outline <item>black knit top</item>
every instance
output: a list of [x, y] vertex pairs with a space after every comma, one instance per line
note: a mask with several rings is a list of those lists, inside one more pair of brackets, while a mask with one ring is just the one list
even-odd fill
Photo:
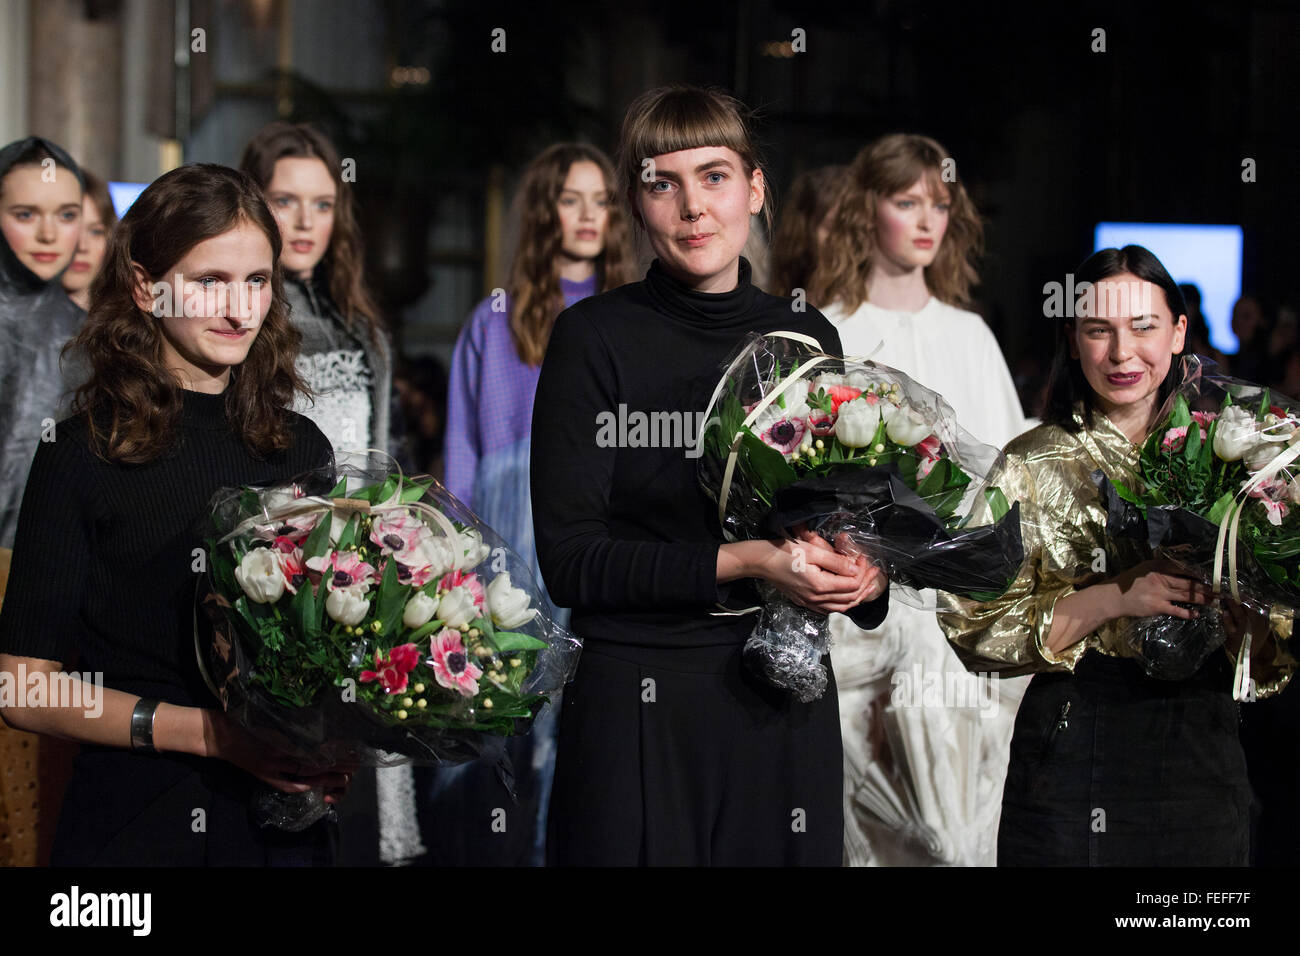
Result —
[[[699, 485], [697, 462], [680, 447], [645, 447], [634, 430], [639, 412], [648, 418], [658, 411], [691, 416], [692, 425], [704, 411], [726, 361], [748, 332], [795, 331], [817, 339], [827, 354], [842, 354], [837, 331], [815, 308], [795, 312], [791, 300], [768, 295], [752, 285], [750, 264], [741, 258], [738, 287], [726, 293], [697, 293], [670, 277], [655, 260], [644, 279], [580, 301], [559, 315], [545, 356], [535, 401], [531, 443], [532, 507], [540, 567], [549, 593], [558, 605], [573, 608], [572, 628], [586, 639], [661, 647], [687, 647], [743, 643], [753, 629], [756, 618], [711, 616], [719, 602], [738, 607], [754, 602], [753, 588], [717, 586], [716, 561], [722, 537], [715, 506]], [[602, 412], [627, 422], [621, 445], [600, 430]], [[883, 619], [887, 596], [875, 602]]]
[[198, 672], [193, 635], [196, 580], [205, 565], [201, 558], [210, 498], [219, 487], [285, 482], [332, 460], [327, 438], [306, 418], [289, 412], [293, 441], [288, 449], [261, 460], [229, 429], [224, 396], [186, 391], [176, 442], [168, 455], [143, 465], [108, 464], [90, 451], [84, 413], [58, 423], [53, 441], [41, 443], [35, 453], [22, 502], [9, 581], [0, 616], [0, 652], [63, 662], [73, 646], [80, 651], [79, 672], [102, 672], [105, 686], [185, 705], [215, 705]]

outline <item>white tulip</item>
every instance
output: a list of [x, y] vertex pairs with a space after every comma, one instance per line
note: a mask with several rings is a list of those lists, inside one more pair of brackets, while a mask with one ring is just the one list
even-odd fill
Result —
[[1300, 475], [1290, 481], [1288, 487], [1289, 497], [1293, 504], [1300, 505]]
[[1282, 450], [1279, 446], [1266, 442], [1257, 445], [1245, 453], [1244, 458], [1247, 467], [1252, 473], [1260, 471], [1266, 467]]
[[438, 617], [449, 627], [458, 629], [462, 626], [469, 624], [480, 616], [471, 592], [467, 588], [461, 587], [454, 587], [441, 597], [437, 609]]
[[920, 413], [909, 406], [901, 406], [887, 421], [886, 433], [891, 440], [902, 446], [911, 447], [923, 441], [933, 433], [933, 427]]
[[473, 529], [468, 529], [459, 535], [459, 546], [464, 557], [461, 563], [461, 570], [468, 570], [478, 565], [490, 555], [491, 550], [483, 541], [479, 532]]
[[513, 586], [508, 572], [502, 572], [487, 585], [486, 592], [487, 601], [493, 620], [499, 627], [509, 629], [516, 628], [532, 620], [540, 612], [535, 608], [530, 608], [530, 600], [527, 592]]
[[285, 588], [285, 580], [279, 564], [271, 550], [266, 548], [259, 548], [248, 551], [234, 572], [235, 578], [248, 597], [256, 603], [273, 603], [283, 595]]
[[418, 591], [406, 604], [403, 616], [403, 623], [405, 627], [412, 629], [419, 628], [432, 619], [439, 603], [422, 591]]
[[395, 554], [397, 560], [408, 567], [416, 569], [427, 567], [431, 569], [431, 577], [440, 577], [451, 570], [454, 558], [453, 548], [448, 539], [440, 535], [426, 534], [419, 537], [412, 548]]
[[365, 617], [369, 609], [369, 602], [364, 598], [365, 588], [338, 588], [329, 591], [325, 605], [327, 614], [335, 621], [346, 626], [355, 626]]
[[[881, 416], [879, 405], [872, 405], [860, 397], [840, 405], [835, 425], [835, 437], [845, 446], [853, 448], [865, 447], [871, 443], [874, 438]], [[888, 401], [879, 404], [889, 405]]]
[[1254, 415], [1243, 407], [1234, 405], [1224, 409], [1218, 420], [1213, 446], [1215, 454], [1224, 461], [1238, 461], [1261, 442]]

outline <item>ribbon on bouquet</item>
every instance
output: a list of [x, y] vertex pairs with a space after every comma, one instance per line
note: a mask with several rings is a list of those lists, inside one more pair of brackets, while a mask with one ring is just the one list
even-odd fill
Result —
[[[359, 455], [373, 452], [392, 460], [397, 469], [399, 483], [394, 504], [372, 504], [367, 501], [343, 497], [305, 496], [289, 503], [273, 517], [264, 508], [262, 513], [247, 518], [221, 539], [217, 544], [223, 544], [260, 524], [265, 524], [276, 519], [335, 510], [352, 511], [369, 514], [404, 509], [414, 510], [431, 519], [444, 533], [448, 540], [454, 542], [458, 536], [457, 531], [441, 511], [421, 501], [402, 503], [400, 499], [401, 488], [404, 481], [404, 473], [399, 462], [387, 452], [373, 448], [367, 448], [354, 453]], [[452, 547], [452, 571], [460, 571], [463, 555], [458, 547]]]
[[[726, 529], [725, 511], [734, 469], [743, 432], [738, 430], [734, 436], [719, 496], [719, 520], [725, 536], [730, 537]], [[819, 356], [802, 368], [798, 374], [791, 375], [759, 403], [742, 424], [749, 426], [768, 405], [801, 377], [804, 371], [825, 360], [829, 356]], [[700, 454], [711, 414], [729, 378], [725, 373], [720, 378], [706, 407], [704, 418], [706, 425], [698, 431], [696, 447], [696, 456]], [[803, 343], [819, 351], [823, 348], [818, 340], [805, 334], [786, 331], [775, 331], [765, 334], [770, 337], [783, 338]], [[761, 607], [757, 606], [741, 609], [731, 609], [718, 604], [718, 610], [709, 613], [713, 616], [741, 616], [760, 611]]]
[[[820, 355], [813, 358], [779, 383], [779, 385], [760, 400], [751, 411], [733, 437], [719, 495], [718, 519], [725, 529], [726, 507], [744, 428], [751, 426], [766, 408], [782, 395], [796, 382], [800, 380], [814, 367], [833, 358], [827, 355]], [[711, 414], [728, 380], [725, 373], [720, 379], [706, 408], [704, 419], [706, 424], [697, 438], [697, 450], [701, 447]], [[818, 340], [804, 334], [786, 331], [775, 331], [764, 334], [768, 337], [784, 338], [805, 344], [819, 350], [823, 347]]]
[[[1226, 551], [1230, 593], [1235, 601], [1240, 601], [1237, 568], [1237, 549], [1239, 520], [1252, 492], [1300, 457], [1300, 442], [1283, 450], [1266, 465], [1247, 480], [1220, 522], [1213, 575], [1215, 596], [1220, 595], [1224, 557]], [[1248, 699], [1250, 679], [1250, 659], [1252, 640], [1248, 614], [1246, 630], [1238, 650], [1233, 682], [1233, 699], [1239, 701]]]

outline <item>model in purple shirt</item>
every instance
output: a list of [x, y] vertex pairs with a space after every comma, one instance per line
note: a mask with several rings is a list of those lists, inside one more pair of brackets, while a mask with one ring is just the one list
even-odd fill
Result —
[[[559, 313], [581, 299], [635, 279], [626, 221], [612, 198], [613, 169], [605, 154], [590, 145], [560, 142], [535, 157], [523, 174], [515, 203], [520, 227], [508, 288], [495, 290], [477, 306], [459, 337], [452, 359], [445, 453], [447, 486], [530, 563], [539, 583], [529, 492], [530, 433], [536, 387], [549, 337]], [[540, 865], [545, 856], [542, 841], [554, 761], [554, 706], [544, 711], [528, 737], [512, 739], [508, 746], [519, 802], [504, 833], [493, 830], [491, 808], [501, 806], [505, 794], [486, 763], [429, 772], [432, 782], [422, 787], [420, 812], [437, 820], [436, 837], [428, 841], [431, 861], [439, 865]]]

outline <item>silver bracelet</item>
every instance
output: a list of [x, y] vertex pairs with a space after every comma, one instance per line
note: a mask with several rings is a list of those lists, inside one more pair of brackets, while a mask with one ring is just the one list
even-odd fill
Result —
[[131, 717], [130, 730], [131, 747], [133, 751], [151, 752], [155, 750], [153, 740], [154, 721], [159, 700], [141, 698], [134, 707]]

